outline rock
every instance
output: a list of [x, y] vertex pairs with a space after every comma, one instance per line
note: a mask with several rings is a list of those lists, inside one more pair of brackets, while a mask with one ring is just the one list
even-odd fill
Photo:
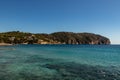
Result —
[[103, 36], [91, 33], [80, 33], [66, 32], [58, 32], [50, 34], [52, 35], [54, 40], [61, 42], [65, 42], [67, 44], [100, 44], [98, 45], [103, 44], [110, 44], [110, 40], [107, 38]]
[[[6, 43], [11, 44], [9, 43], [16, 44], [21, 44], [25, 43], [30, 44], [100, 44], [98, 45], [105, 44], [110, 44], [110, 40], [107, 38], [103, 36], [97, 34], [89, 33], [81, 33], [65, 32], [57, 32], [49, 34], [39, 34], [27, 33], [23, 32], [13, 31], [14, 32], [10, 32], [0, 33], [0, 41], [1, 43], [4, 42], [6, 46]], [[11, 40], [9, 38], [15, 38]]]

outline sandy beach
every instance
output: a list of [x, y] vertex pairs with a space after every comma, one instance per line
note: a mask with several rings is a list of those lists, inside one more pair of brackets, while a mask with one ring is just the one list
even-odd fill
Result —
[[4, 43], [0, 43], [0, 46], [8, 46], [13, 44]]

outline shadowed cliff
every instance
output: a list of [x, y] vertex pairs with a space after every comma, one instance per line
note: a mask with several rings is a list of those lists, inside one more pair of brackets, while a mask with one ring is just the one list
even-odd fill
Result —
[[80, 33], [66, 32], [58, 32], [50, 34], [53, 36], [55, 40], [62, 42], [65, 42], [67, 44], [110, 44], [110, 40], [107, 38], [103, 36], [94, 34], [92, 33]]

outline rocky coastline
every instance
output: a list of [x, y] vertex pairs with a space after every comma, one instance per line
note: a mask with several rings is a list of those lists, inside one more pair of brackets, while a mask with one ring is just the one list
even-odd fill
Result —
[[40, 33], [42, 34], [38, 33], [40, 34], [29, 33], [16, 31], [10, 31], [12, 32], [8, 32], [0, 33], [0, 46], [3, 46], [17, 44], [94, 44], [92, 45], [96, 44], [99, 45], [103, 44], [107, 45], [105, 44], [110, 44], [110, 40], [106, 37], [96, 34], [90, 33], [81, 33], [65, 32], [55, 32], [50, 34]]

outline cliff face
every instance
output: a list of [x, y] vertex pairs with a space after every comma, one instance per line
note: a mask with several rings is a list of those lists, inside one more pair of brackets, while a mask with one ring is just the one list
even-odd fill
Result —
[[64, 43], [69, 44], [110, 44], [110, 40], [107, 38], [103, 36], [90, 33], [79, 33], [65, 32], [58, 32], [50, 34], [52, 35], [54, 40]]
[[94, 34], [92, 33], [81, 33], [65, 32], [57, 32], [49, 34], [38, 34], [26, 33], [17, 31], [13, 31], [13, 32], [0, 33], [0, 41], [1, 43], [5, 43], [20, 44], [35, 44], [33, 43], [40, 44], [110, 44], [110, 40], [107, 38], [103, 36]]

